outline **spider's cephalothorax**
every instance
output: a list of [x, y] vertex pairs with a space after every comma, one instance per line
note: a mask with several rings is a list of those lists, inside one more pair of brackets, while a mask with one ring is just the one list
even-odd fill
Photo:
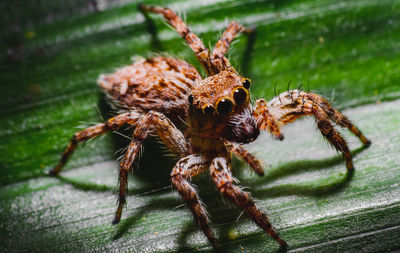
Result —
[[188, 121], [190, 125], [190, 132], [192, 139], [192, 148], [198, 152], [207, 150], [205, 149], [215, 150], [218, 143], [223, 144], [224, 140], [240, 143], [248, 143], [256, 139], [259, 135], [259, 131], [250, 101], [250, 95], [249, 91], [250, 85], [250, 80], [242, 77], [231, 66], [217, 74], [209, 77], [200, 82], [192, 91], [188, 98], [189, 106], [189, 114]]
[[243, 159], [260, 177], [264, 174], [260, 161], [244, 149], [243, 144], [254, 141], [262, 130], [267, 130], [277, 139], [282, 140], [281, 127], [305, 115], [315, 116], [317, 127], [334, 148], [343, 154], [348, 170], [353, 170], [352, 156], [346, 142], [337, 130], [333, 127], [333, 123], [347, 128], [367, 146], [371, 142], [343, 115], [319, 95], [298, 90], [284, 92], [269, 102], [259, 98], [252, 106], [249, 91], [251, 83], [249, 79], [240, 76], [224, 56], [235, 36], [240, 32], [249, 33], [253, 32], [235, 22], [230, 23], [212, 52], [207, 49], [199, 38], [187, 28], [183, 22], [172, 10], [156, 6], [139, 5], [140, 10], [161, 14], [190, 46], [209, 77], [203, 79], [197, 70], [185, 61], [167, 57], [156, 57], [142, 60], [118, 70], [114, 73], [100, 76], [97, 82], [105, 92], [124, 112], [102, 123], [75, 133], [63, 154], [60, 161], [50, 173], [55, 175], [59, 173], [78, 144], [112, 130], [116, 130], [126, 124], [135, 126], [132, 138], [120, 165], [119, 178], [119, 203], [113, 223], [117, 224], [120, 220], [127, 190], [127, 177], [133, 163], [137, 158], [143, 141], [149, 134], [156, 134], [171, 151], [181, 158], [172, 170], [171, 177], [172, 184], [187, 203], [196, 221], [214, 248], [218, 247], [215, 236], [209, 225], [209, 221], [204, 207], [201, 203], [195, 190], [189, 182], [191, 178], [208, 170], [213, 181], [220, 192], [247, 213], [257, 225], [270, 235], [284, 248], [287, 244], [279, 236], [264, 213], [258, 208], [248, 194], [235, 184], [235, 180], [231, 173], [230, 162], [232, 152]]

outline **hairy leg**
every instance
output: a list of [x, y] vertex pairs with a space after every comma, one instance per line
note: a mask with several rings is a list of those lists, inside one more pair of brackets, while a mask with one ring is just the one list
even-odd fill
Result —
[[186, 25], [178, 15], [172, 10], [168, 8], [163, 8], [158, 6], [144, 5], [140, 4], [138, 7], [143, 11], [147, 11], [155, 13], [162, 15], [165, 19], [181, 36], [188, 44], [195, 54], [200, 63], [201, 63], [209, 75], [213, 72], [210, 64], [209, 54], [209, 50], [205, 47], [203, 43], [195, 34], [190, 31]]
[[253, 155], [250, 153], [240, 145], [232, 142], [225, 141], [225, 144], [229, 151], [234, 153], [241, 158], [250, 165], [250, 168], [260, 176], [264, 176], [264, 173], [261, 162]]
[[[339, 132], [337, 132], [331, 122], [334, 122], [342, 127], [346, 127], [354, 134], [366, 145], [370, 145], [370, 141], [362, 134], [360, 130], [356, 127], [342, 114], [331, 106], [328, 101], [316, 94], [312, 93], [308, 93], [298, 90], [292, 90], [281, 94], [272, 100], [268, 104], [263, 100], [257, 101], [257, 105], [255, 111], [255, 116], [260, 124], [260, 126], [266, 126], [267, 129], [274, 129], [271, 131], [280, 131], [280, 126], [290, 123], [302, 116], [307, 115], [314, 115], [318, 127], [322, 134], [330, 143], [334, 148], [342, 153], [346, 161], [346, 166], [348, 170], [353, 170], [352, 156], [346, 142]], [[272, 122], [276, 125], [271, 127], [270, 122]], [[267, 112], [263, 114], [256, 112], [262, 112], [260, 111]]]
[[51, 175], [55, 175], [59, 174], [63, 167], [66, 163], [68, 159], [75, 149], [80, 142], [84, 142], [88, 140], [96, 137], [109, 131], [116, 130], [125, 124], [135, 125], [139, 118], [139, 114], [135, 112], [128, 112], [116, 116], [112, 118], [103, 123], [98, 124], [81, 131], [77, 132], [73, 135], [72, 139], [65, 150], [61, 158], [59, 163], [49, 172]]
[[350, 120], [336, 109], [331, 106], [326, 100], [321, 99], [321, 97], [320, 97], [315, 98], [321, 102], [318, 103], [322, 106], [321, 107], [326, 113], [334, 122], [342, 127], [345, 127], [349, 129], [353, 134], [359, 138], [362, 143], [366, 145], [370, 145], [371, 144], [370, 140], [367, 139], [357, 127], [352, 124]]
[[126, 202], [127, 183], [128, 173], [134, 161], [137, 159], [142, 143], [149, 134], [155, 131], [159, 138], [165, 143], [167, 147], [180, 157], [187, 155], [188, 149], [186, 141], [183, 135], [173, 124], [167, 117], [160, 113], [151, 111], [144, 116], [144, 117], [140, 119], [134, 132], [133, 137], [120, 164], [119, 181], [119, 202], [115, 217], [112, 223], [115, 224], [119, 223], [121, 216], [123, 207]]
[[210, 168], [210, 173], [213, 180], [216, 185], [217, 189], [225, 196], [235, 203], [239, 207], [240, 207], [248, 214], [251, 219], [274, 239], [283, 247], [286, 248], [288, 244], [282, 239], [281, 239], [276, 231], [272, 226], [269, 221], [266, 215], [255, 205], [254, 201], [250, 198], [249, 194], [243, 191], [237, 186], [233, 184], [234, 180], [229, 167], [229, 163], [226, 158], [222, 157], [216, 157], [212, 162]]
[[230, 66], [228, 59], [224, 56], [229, 49], [230, 45], [234, 39], [237, 34], [241, 32], [249, 34], [253, 32], [254, 30], [245, 27], [235, 22], [231, 22], [226, 29], [223, 34], [220, 40], [216, 44], [214, 49], [211, 55], [211, 66], [212, 64], [214, 74], [215, 74]]
[[198, 155], [189, 155], [189, 156], [182, 158], [175, 166], [171, 174], [171, 179], [172, 183], [177, 190], [181, 196], [186, 202], [194, 217], [198, 225], [202, 230], [211, 244], [214, 248], [218, 248], [215, 236], [213, 232], [209, 226], [209, 220], [206, 211], [199, 198], [194, 188], [189, 182], [191, 178], [201, 173], [208, 168], [209, 164], [208, 160]]

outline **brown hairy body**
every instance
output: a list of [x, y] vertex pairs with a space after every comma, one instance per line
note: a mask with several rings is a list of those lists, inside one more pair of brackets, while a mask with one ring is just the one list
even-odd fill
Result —
[[[256, 140], [260, 132], [266, 130], [279, 140], [283, 139], [281, 127], [305, 115], [313, 115], [319, 130], [334, 148], [342, 153], [349, 171], [353, 170], [352, 156], [345, 140], [331, 123], [347, 128], [366, 145], [370, 144], [369, 140], [342, 114], [319, 95], [298, 90], [287, 91], [268, 102], [262, 99], [257, 100], [254, 107], [249, 96], [250, 80], [241, 76], [230, 64], [225, 54], [234, 38], [239, 32], [252, 33], [251, 29], [246, 28], [234, 22], [230, 23], [211, 53], [196, 35], [190, 31], [178, 16], [170, 9], [154, 6], [139, 5], [140, 10], [161, 14], [183, 38], [194, 52], [197, 58], [204, 68], [208, 76], [204, 80], [197, 70], [185, 61], [166, 57], [157, 57], [141, 60], [129, 66], [122, 68], [111, 74], [100, 75], [98, 84], [123, 112], [107, 121], [76, 133], [64, 152], [60, 161], [50, 173], [54, 175], [59, 173], [78, 144], [112, 130], [116, 130], [126, 124], [135, 126], [131, 141], [121, 162], [119, 176], [119, 204], [113, 221], [114, 225], [120, 221], [127, 190], [127, 177], [133, 163], [137, 158], [143, 141], [149, 134], [158, 136], [172, 152], [181, 158], [173, 169], [171, 175], [172, 184], [186, 202], [196, 221], [214, 248], [218, 248], [216, 237], [210, 227], [210, 222], [195, 190], [190, 183], [191, 178], [208, 170], [217, 190], [246, 212], [252, 220], [280, 244], [284, 249], [288, 246], [271, 225], [267, 217], [256, 205], [249, 195], [236, 185], [231, 170], [231, 157], [232, 153], [242, 158], [260, 177], [264, 174], [260, 161], [246, 150], [242, 145]], [[178, 129], [184, 121], [187, 125]]]

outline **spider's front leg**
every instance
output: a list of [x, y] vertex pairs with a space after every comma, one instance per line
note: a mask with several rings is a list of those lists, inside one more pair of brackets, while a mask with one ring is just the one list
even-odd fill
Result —
[[187, 155], [188, 149], [186, 141], [183, 135], [166, 116], [158, 112], [150, 111], [144, 117], [140, 119], [134, 132], [132, 139], [120, 164], [119, 181], [119, 197], [118, 202], [119, 202], [115, 217], [112, 223], [115, 224], [119, 223], [121, 217], [123, 205], [126, 203], [126, 197], [128, 173], [134, 161], [137, 159], [142, 143], [149, 134], [155, 130], [155, 132], [161, 140], [165, 143], [167, 147], [180, 157]]
[[318, 127], [322, 134], [330, 143], [334, 148], [342, 153], [346, 161], [346, 166], [348, 170], [353, 170], [352, 156], [345, 140], [334, 127], [331, 122], [335, 123], [350, 130], [353, 134], [357, 136], [364, 145], [370, 145], [371, 142], [363, 135], [359, 129], [355, 126], [341, 113], [330, 105], [330, 103], [320, 96], [313, 93], [308, 93], [298, 90], [291, 90], [283, 93], [273, 99], [267, 104], [262, 98], [256, 102], [256, 107], [254, 113], [261, 130], [266, 129], [279, 139], [284, 139], [280, 131], [281, 126], [292, 122], [302, 116], [309, 115], [314, 115]]
[[216, 157], [212, 162], [210, 168], [210, 173], [213, 180], [218, 190], [225, 196], [235, 203], [239, 207], [240, 207], [248, 214], [251, 219], [274, 239], [284, 248], [287, 248], [287, 243], [282, 239], [281, 239], [276, 231], [272, 226], [269, 221], [266, 215], [255, 205], [254, 201], [250, 198], [249, 194], [240, 189], [241, 188], [233, 184], [235, 180], [231, 173], [228, 160], [224, 157]]
[[202, 230], [206, 236], [209, 241], [215, 249], [218, 249], [215, 236], [213, 232], [209, 226], [209, 220], [207, 216], [206, 211], [203, 205], [202, 205], [196, 192], [192, 185], [188, 181], [193, 177], [203, 172], [209, 165], [209, 161], [201, 156], [197, 155], [189, 155], [189, 156], [182, 158], [175, 166], [171, 174], [171, 179], [172, 183], [177, 190], [181, 196], [186, 202], [194, 217], [198, 225]]

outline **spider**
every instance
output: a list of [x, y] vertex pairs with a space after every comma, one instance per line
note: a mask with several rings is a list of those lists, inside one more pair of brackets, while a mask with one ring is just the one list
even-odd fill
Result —
[[[262, 130], [266, 130], [279, 140], [284, 138], [281, 127], [303, 116], [310, 115], [315, 117], [316, 125], [323, 135], [336, 150], [342, 153], [349, 171], [353, 170], [352, 156], [344, 139], [331, 123], [348, 128], [365, 146], [371, 143], [348, 119], [321, 96], [299, 90], [289, 90], [267, 102], [263, 99], [258, 100], [252, 105], [250, 95], [251, 81], [238, 73], [225, 56], [233, 39], [240, 33], [249, 34], [254, 31], [235, 22], [230, 23], [211, 53], [195, 34], [190, 31], [182, 20], [170, 9], [157, 6], [139, 5], [140, 11], [160, 14], [180, 35], [194, 52], [197, 59], [205, 69], [207, 76], [204, 80], [197, 70], [187, 62], [174, 58], [160, 56], [141, 60], [131, 65], [122, 68], [111, 74], [101, 74], [97, 83], [114, 102], [122, 109], [122, 113], [104, 122], [75, 133], [58, 163], [49, 173], [55, 176], [59, 173], [78, 144], [127, 124], [135, 127], [131, 141], [120, 163], [118, 207], [112, 224], [116, 224], [120, 221], [123, 207], [126, 203], [127, 178], [133, 163], [138, 157], [142, 143], [148, 135], [156, 135], [174, 153], [180, 158], [172, 170], [171, 177], [172, 184], [184, 200], [191, 211], [196, 222], [214, 248], [218, 248], [216, 237], [210, 226], [210, 221], [196, 191], [190, 183], [191, 178], [208, 171], [219, 192], [245, 211], [250, 218], [284, 248], [288, 245], [278, 234], [263, 211], [259, 209], [250, 196], [237, 185], [231, 171], [231, 155], [235, 154], [249, 164], [251, 169], [261, 177], [264, 173], [260, 161], [241, 145], [255, 141]], [[182, 121], [187, 123], [182, 126]]]

